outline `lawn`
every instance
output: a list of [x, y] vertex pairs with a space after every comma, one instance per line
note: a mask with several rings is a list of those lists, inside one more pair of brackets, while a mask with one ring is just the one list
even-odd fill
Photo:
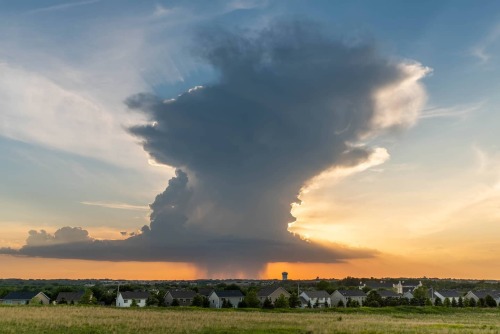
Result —
[[368, 308], [324, 311], [312, 310], [280, 312], [276, 311], [244, 310], [213, 310], [188, 308], [184, 309], [151, 308], [141, 309], [120, 309], [108, 307], [60, 306], [0, 306], [0, 333], [218, 333], [496, 333], [500, 333], [500, 308], [492, 309], [461, 309], [439, 308], [392, 308], [374, 309]]

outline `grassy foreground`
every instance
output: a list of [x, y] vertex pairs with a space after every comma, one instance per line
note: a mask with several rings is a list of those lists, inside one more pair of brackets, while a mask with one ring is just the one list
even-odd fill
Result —
[[376, 309], [364, 308], [356, 310], [296, 311], [281, 312], [271, 311], [184, 309], [149, 308], [145, 309], [122, 309], [102, 307], [54, 306], [8, 306], [0, 308], [0, 333], [312, 333], [496, 333], [500, 333], [500, 309], [455, 309], [433, 308], [392, 308]]

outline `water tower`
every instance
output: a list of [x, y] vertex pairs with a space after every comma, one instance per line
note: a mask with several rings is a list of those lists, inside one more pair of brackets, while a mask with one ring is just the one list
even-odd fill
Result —
[[288, 272], [282, 272], [282, 280], [285, 281], [288, 279]]

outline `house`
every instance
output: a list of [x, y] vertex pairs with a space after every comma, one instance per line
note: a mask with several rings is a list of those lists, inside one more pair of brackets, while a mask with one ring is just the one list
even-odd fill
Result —
[[170, 290], [165, 294], [164, 301], [166, 306], [171, 306], [175, 298], [176, 299], [178, 300], [179, 306], [189, 306], [193, 303], [193, 298], [198, 294], [194, 291], [190, 290]]
[[46, 305], [50, 304], [50, 298], [42, 292], [18, 291], [13, 292], [9, 292], [2, 300], [2, 304], [9, 305], [25, 305], [30, 303], [30, 301], [36, 298], [39, 301], [36, 303], [40, 303]]
[[490, 295], [496, 301], [497, 305], [499, 305], [500, 307], [500, 291], [494, 290], [480, 290], [478, 291], [469, 291], [464, 297], [464, 298], [469, 299], [474, 299], [477, 303], [481, 298], [483, 299], [488, 295]]
[[137, 292], [126, 291], [122, 292], [118, 292], [116, 300], [116, 307], [131, 307], [134, 302], [135, 301], [136, 306], [142, 307], [146, 306], [146, 302], [150, 295], [149, 292], [141, 291], [143, 292]]
[[269, 298], [274, 305], [275, 300], [277, 299], [282, 295], [286, 298], [290, 298], [290, 293], [282, 287], [278, 286], [271, 286], [260, 289], [257, 293], [257, 297], [262, 305], [266, 299]]
[[412, 291], [421, 286], [423, 286], [422, 285], [421, 281], [409, 280], [405, 281], [399, 281], [396, 285], [395, 283], [394, 287], [397, 293], [402, 294], [406, 293], [404, 292]]
[[[78, 304], [81, 300], [85, 293], [84, 291], [79, 291], [77, 292], [59, 292], [56, 298], [56, 303], [59, 304]], [[92, 298], [92, 296], [89, 297]]]
[[324, 290], [319, 290], [321, 291], [304, 291], [299, 295], [306, 301], [306, 305], [310, 305], [309, 304], [313, 307], [322, 308], [331, 306], [331, 297], [329, 293]]
[[213, 308], [222, 308], [225, 301], [230, 302], [233, 308], [237, 308], [239, 303], [243, 300], [244, 296], [240, 290], [221, 290], [219, 291], [215, 290], [209, 295], [210, 307]]
[[365, 302], [367, 295], [361, 290], [337, 290], [332, 293], [331, 298], [331, 304], [334, 306], [338, 306], [339, 302], [342, 301], [343, 305], [347, 307], [347, 302], [350, 300], [357, 301], [361, 306]]
[[440, 299], [443, 303], [447, 297], [451, 303], [454, 299], [457, 303], [462, 294], [455, 290], [440, 290], [438, 291], [434, 291], [433, 295], [431, 299], [434, 304], [436, 299], [436, 298], [440, 298]]

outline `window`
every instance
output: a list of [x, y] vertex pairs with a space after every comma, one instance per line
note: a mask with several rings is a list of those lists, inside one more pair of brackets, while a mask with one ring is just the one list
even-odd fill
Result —
[[124, 303], [128, 303], [129, 302], [126, 298], [124, 301]]

